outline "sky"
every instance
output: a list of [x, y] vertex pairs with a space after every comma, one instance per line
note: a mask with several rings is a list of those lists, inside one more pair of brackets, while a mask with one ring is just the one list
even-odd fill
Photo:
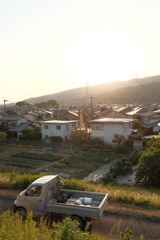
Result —
[[114, 81], [125, 81], [134, 78], [138, 75], [139, 78], [156, 75], [160, 74], [159, 64], [160, 48], [160, 13], [159, 15], [160, 4], [160, 0], [22, 0], [0, 0], [0, 103], [3, 103], [4, 97], [9, 103], [21, 101], [26, 99], [59, 92], [70, 89]]

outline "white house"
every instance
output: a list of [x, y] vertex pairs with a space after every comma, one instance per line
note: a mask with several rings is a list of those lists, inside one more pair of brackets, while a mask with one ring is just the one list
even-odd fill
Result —
[[127, 118], [128, 119], [122, 118], [102, 118], [104, 119], [99, 119], [90, 121], [91, 127], [91, 136], [92, 140], [94, 138], [101, 139], [106, 144], [116, 144], [115, 134], [122, 135], [127, 140], [132, 131], [132, 121], [134, 120]]
[[25, 118], [30, 121], [35, 121], [37, 119], [38, 113], [30, 112], [26, 113], [22, 116]]
[[78, 127], [78, 121], [75, 120], [71, 121], [64, 121], [52, 120], [50, 121], [45, 121], [41, 122], [42, 126], [42, 140], [43, 140], [52, 136], [59, 136], [63, 138], [63, 140], [69, 139], [71, 135], [71, 133], [77, 129]]

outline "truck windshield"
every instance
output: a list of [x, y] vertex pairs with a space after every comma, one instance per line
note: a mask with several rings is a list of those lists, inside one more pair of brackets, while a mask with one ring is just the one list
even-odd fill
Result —
[[33, 186], [27, 190], [26, 195], [27, 196], [40, 196], [41, 194], [41, 192], [42, 186], [35, 186], [37, 185]]

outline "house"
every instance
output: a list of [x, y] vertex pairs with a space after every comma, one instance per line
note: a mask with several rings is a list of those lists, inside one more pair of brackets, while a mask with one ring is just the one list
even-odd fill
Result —
[[149, 129], [154, 132], [159, 132], [160, 115], [159, 113], [156, 113], [152, 111], [148, 111], [148, 112], [141, 114], [141, 120], [142, 118], [141, 124], [144, 129]]
[[67, 109], [57, 109], [55, 110], [54, 110], [53, 114], [53, 118], [57, 118], [61, 117], [61, 119], [66, 120], [78, 120], [78, 114], [72, 111], [68, 111]]
[[0, 118], [1, 118], [8, 115], [8, 114], [4, 112], [0, 112]]
[[7, 132], [11, 132], [15, 133], [15, 136], [13, 137], [18, 138], [22, 135], [22, 130], [29, 128], [33, 128], [33, 126], [32, 126], [28, 123], [22, 123], [17, 126], [15, 126], [7, 130]]
[[56, 120], [53, 120], [49, 121], [43, 121], [41, 122], [42, 126], [42, 140], [43, 140], [52, 136], [59, 136], [63, 138], [63, 140], [69, 139], [71, 137], [71, 133], [77, 129], [78, 127], [78, 121], [75, 120], [71, 121], [64, 121]]
[[94, 139], [101, 139], [106, 144], [113, 144], [111, 145], [117, 144], [115, 137], [115, 134], [122, 135], [127, 140], [132, 132], [132, 121], [134, 120], [127, 118], [104, 118], [102, 119], [98, 119], [90, 121], [91, 127], [91, 138]]
[[0, 119], [1, 130], [5, 130], [3, 131], [10, 129], [12, 127], [17, 126], [22, 123], [26, 123], [27, 121], [24, 117], [20, 115], [14, 116], [13, 116], [8, 115], [4, 116], [1, 118]]
[[125, 114], [130, 118], [135, 119], [137, 119], [141, 121], [141, 115], [142, 113], [146, 113], [148, 110], [145, 108], [138, 108], [134, 109], [131, 111]]
[[24, 118], [28, 120], [33, 122], [36, 121], [38, 114], [39, 113], [31, 112], [27, 112], [29, 113], [25, 113], [23, 116]]

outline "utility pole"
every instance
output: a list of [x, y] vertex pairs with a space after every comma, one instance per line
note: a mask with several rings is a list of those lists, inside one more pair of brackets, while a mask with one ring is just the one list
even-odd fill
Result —
[[92, 100], [96, 97], [92, 97], [92, 94], [91, 97], [91, 121], [93, 117], [92, 114], [93, 110], [92, 112]]
[[4, 97], [4, 112], [5, 110], [5, 102], [9, 100], [7, 100], [6, 101]]

